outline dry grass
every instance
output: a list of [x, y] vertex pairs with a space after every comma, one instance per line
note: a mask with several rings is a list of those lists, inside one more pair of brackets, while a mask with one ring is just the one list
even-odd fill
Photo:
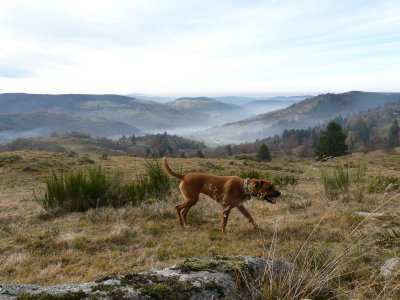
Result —
[[[108, 275], [147, 270], [152, 268], [172, 266], [186, 258], [211, 256], [216, 254], [229, 255], [263, 255], [295, 262], [303, 279], [301, 289], [312, 290], [315, 282], [323, 282], [320, 290], [313, 291], [327, 299], [335, 295], [338, 299], [361, 298], [376, 298], [389, 299], [399, 297], [398, 284], [395, 280], [384, 282], [379, 276], [379, 269], [386, 259], [400, 255], [400, 243], [397, 236], [386, 233], [400, 231], [400, 206], [397, 192], [358, 195], [355, 184], [351, 186], [349, 192], [335, 200], [327, 199], [322, 185], [320, 168], [316, 167], [313, 160], [292, 158], [282, 158], [263, 167], [256, 163], [244, 168], [253, 169], [272, 178], [276, 176], [293, 175], [300, 179], [297, 185], [288, 185], [281, 188], [282, 195], [276, 206], [253, 199], [244, 204], [263, 231], [256, 231], [236, 209], [231, 214], [227, 228], [229, 235], [223, 236], [220, 229], [221, 208], [212, 200], [203, 196], [188, 214], [189, 227], [181, 228], [178, 224], [174, 206], [181, 200], [178, 191], [162, 202], [151, 199], [137, 207], [127, 206], [119, 209], [103, 207], [80, 213], [59, 214], [46, 212], [34, 201], [33, 192], [39, 193], [52, 170], [70, 172], [77, 169], [92, 166], [80, 156], [72, 157], [62, 154], [16, 151], [23, 159], [0, 168], [0, 283], [36, 283], [45, 285], [89, 281]], [[366, 183], [379, 174], [386, 176], [398, 176], [400, 168], [400, 154], [376, 151], [368, 154], [358, 153], [326, 162], [325, 167], [333, 167], [346, 164], [351, 168], [362, 163], [366, 164]], [[221, 174], [239, 174], [243, 167], [229, 164], [229, 159], [169, 159], [170, 166], [185, 173], [194, 171]], [[120, 172], [125, 180], [133, 180], [137, 174], [143, 170], [144, 159], [126, 156], [114, 157], [104, 160], [91, 156], [105, 171]], [[354, 211], [372, 211], [377, 209], [389, 215], [377, 218], [355, 216]], [[204, 166], [207, 160], [223, 168], [214, 170]], [[22, 171], [28, 164], [36, 166], [37, 171]], [[262, 292], [267, 296], [268, 289]]]

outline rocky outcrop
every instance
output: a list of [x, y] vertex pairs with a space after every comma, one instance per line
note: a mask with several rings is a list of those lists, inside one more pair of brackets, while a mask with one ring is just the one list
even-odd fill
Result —
[[35, 285], [0, 284], [0, 300], [5, 299], [234, 299], [249, 298], [260, 281], [272, 277], [278, 280], [292, 271], [293, 265], [283, 261], [256, 257], [242, 256], [217, 256], [211, 260], [197, 259], [187, 259], [182, 263], [166, 269], [154, 269], [148, 272], [136, 273], [120, 276], [102, 278], [94, 282], [62, 285], [46, 287]]
[[400, 258], [390, 258], [392, 259], [388, 259], [380, 269], [381, 275], [383, 278], [387, 280], [392, 278], [393, 277], [400, 277]]

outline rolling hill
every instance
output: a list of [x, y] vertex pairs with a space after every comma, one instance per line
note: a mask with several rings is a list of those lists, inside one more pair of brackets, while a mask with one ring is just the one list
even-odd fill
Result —
[[286, 108], [263, 114], [236, 122], [227, 124], [209, 129], [190, 136], [192, 138], [205, 141], [209, 145], [215, 145], [233, 143], [237, 143], [254, 140], [258, 138], [264, 138], [276, 134], [280, 134], [284, 129], [291, 128], [304, 128], [316, 126], [328, 120], [333, 119], [341, 114], [344, 116], [355, 113], [359, 111], [377, 107], [388, 103], [400, 101], [400, 93], [374, 93], [354, 91], [340, 94], [324, 94], [309, 98], [294, 104]]
[[243, 115], [243, 111], [239, 107], [228, 105], [212, 99], [187, 98], [181, 99], [165, 104], [125, 96], [113, 95], [97, 95], [75, 94], [54, 95], [40, 94], [8, 93], [4, 94], [0, 94], [0, 114], [18, 114], [41, 110], [41, 111], [64, 113], [87, 118], [102, 118], [117, 121], [124, 122], [145, 132], [153, 132], [162, 131], [174, 128], [191, 127], [206, 127], [216, 125], [220, 125], [226, 122], [240, 120], [249, 115]]
[[39, 111], [16, 114], [0, 114], [0, 143], [8, 141], [20, 137], [47, 136], [54, 132], [62, 133], [74, 131], [84, 132], [93, 136], [119, 136], [123, 134], [128, 135], [139, 135], [144, 133], [137, 128], [122, 122], [98, 118], [90, 119], [63, 113]]
[[246, 110], [239, 106], [231, 104], [227, 104], [213, 99], [205, 97], [186, 97], [182, 98], [179, 98], [173, 101], [165, 103], [167, 106], [175, 108], [183, 113], [190, 111], [195, 111], [203, 114], [210, 118], [218, 117], [219, 119], [230, 120], [238, 120], [246, 116], [250, 115], [250, 112]]

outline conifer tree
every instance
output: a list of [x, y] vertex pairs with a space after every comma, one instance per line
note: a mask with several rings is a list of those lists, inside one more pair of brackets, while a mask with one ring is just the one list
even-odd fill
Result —
[[196, 156], [200, 158], [204, 158], [204, 156], [201, 150], [199, 150], [196, 152]]
[[136, 145], [136, 138], [134, 134], [133, 133], [130, 139], [132, 144], [132, 145]]
[[389, 130], [388, 140], [388, 144], [392, 147], [396, 147], [399, 146], [399, 127], [397, 119], [394, 119], [393, 123]]
[[347, 146], [345, 142], [346, 136], [341, 127], [338, 123], [334, 122], [330, 122], [327, 126], [326, 130], [322, 130], [319, 138], [315, 154], [317, 159], [321, 159], [327, 156], [340, 156], [345, 154], [347, 150]]
[[257, 153], [257, 159], [261, 161], [265, 161], [265, 160], [269, 161], [271, 160], [271, 156], [268, 147], [264, 144], [262, 144], [259, 149]]

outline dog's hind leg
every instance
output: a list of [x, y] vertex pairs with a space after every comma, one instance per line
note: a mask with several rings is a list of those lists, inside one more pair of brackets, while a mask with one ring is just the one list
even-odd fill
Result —
[[181, 204], [180, 204], [176, 206], [175, 205], [176, 213], [177, 213], [180, 225], [182, 226], [184, 225], [183, 218], [181, 212], [181, 211], [185, 206], [185, 202]]
[[257, 226], [249, 212], [247, 211], [243, 205], [241, 205], [237, 207], [239, 211], [243, 214], [254, 227], [254, 229], [258, 229], [258, 226]]
[[[180, 185], [180, 189], [184, 197], [184, 202], [181, 204], [176, 206], [175, 208], [178, 215], [179, 221], [181, 225], [187, 225], [187, 214], [190, 208], [197, 203], [198, 199], [198, 193], [197, 195], [193, 194], [189, 194], [185, 188], [183, 181]], [[181, 212], [182, 210], [183, 208], [183, 212]]]

